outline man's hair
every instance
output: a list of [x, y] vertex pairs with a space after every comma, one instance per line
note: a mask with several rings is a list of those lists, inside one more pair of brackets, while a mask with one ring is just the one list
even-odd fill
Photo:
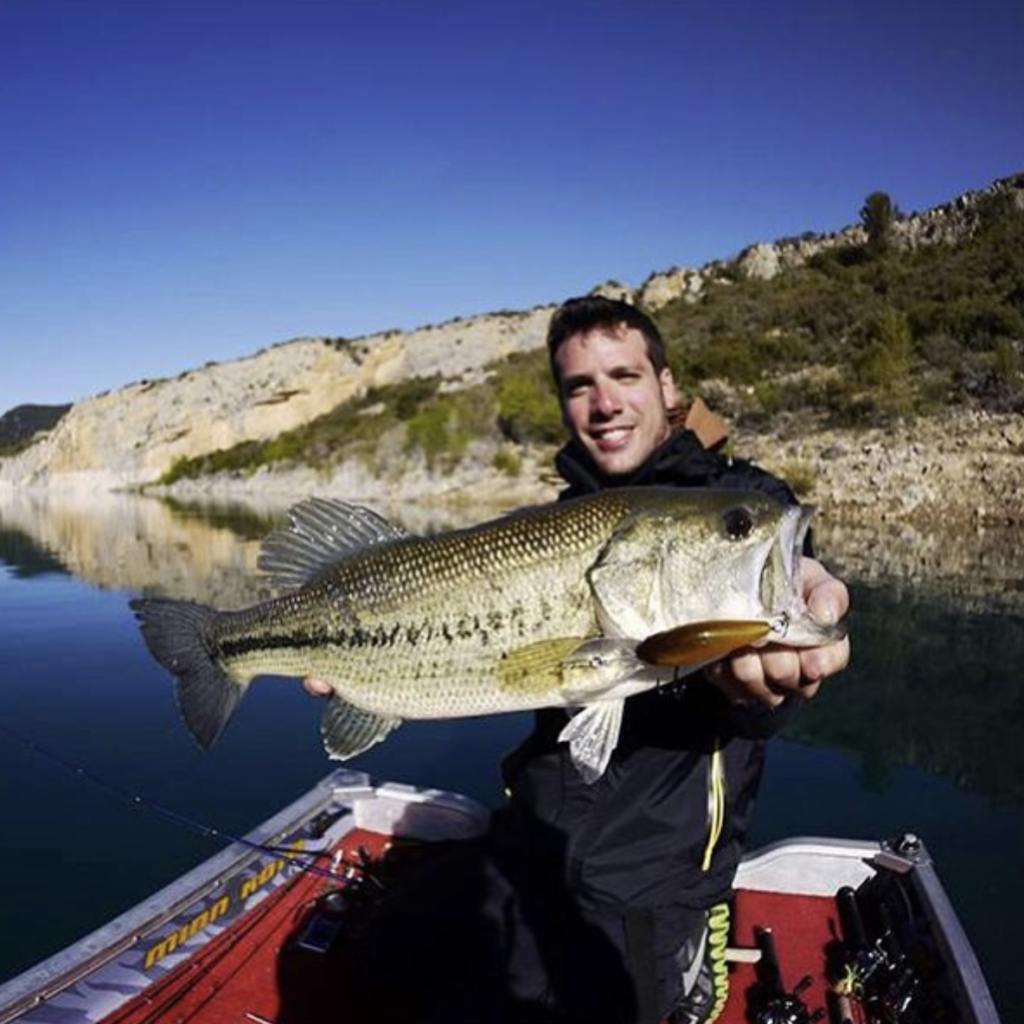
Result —
[[552, 374], [555, 381], [559, 381], [558, 368], [554, 358], [564, 341], [577, 334], [585, 334], [597, 328], [615, 329], [623, 325], [638, 330], [644, 338], [648, 357], [657, 375], [668, 365], [664, 340], [651, 318], [629, 303], [599, 295], [591, 295], [569, 299], [556, 310], [549, 325], [547, 341]]

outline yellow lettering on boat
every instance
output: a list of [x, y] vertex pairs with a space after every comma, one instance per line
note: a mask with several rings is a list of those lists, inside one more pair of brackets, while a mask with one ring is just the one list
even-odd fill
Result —
[[252, 895], [271, 881], [285, 864], [282, 860], [276, 860], [267, 865], [257, 874], [247, 879], [243, 884], [240, 895], [242, 900], [246, 900]]
[[[239, 894], [242, 901], [246, 900], [266, 885], [286, 866], [285, 858], [280, 858], [263, 867], [260, 872], [244, 881]], [[298, 839], [290, 845], [291, 851], [300, 852], [305, 846], [305, 839]]]
[[[291, 858], [289, 853], [264, 866], [258, 873], [244, 880], [235, 897], [228, 893], [166, 937], [148, 949], [144, 959], [144, 969], [148, 970], [226, 914], [234, 900], [243, 903], [274, 879], [285, 867]], [[301, 838], [291, 843], [288, 849], [292, 852], [300, 852], [306, 845], [306, 839]]]
[[144, 969], [148, 969], [175, 951], [175, 950], [225, 914], [230, 906], [230, 898], [226, 895], [147, 951], [144, 962]]

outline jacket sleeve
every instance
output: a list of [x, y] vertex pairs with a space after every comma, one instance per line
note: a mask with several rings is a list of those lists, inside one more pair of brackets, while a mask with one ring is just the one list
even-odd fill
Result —
[[761, 740], [772, 737], [794, 719], [801, 703], [797, 698], [790, 696], [775, 708], [762, 704], [739, 705], [730, 707], [727, 717], [727, 729], [735, 735], [746, 739]]

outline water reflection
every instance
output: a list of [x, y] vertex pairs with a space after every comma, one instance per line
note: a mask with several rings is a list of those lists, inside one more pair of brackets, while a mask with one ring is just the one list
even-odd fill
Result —
[[1024, 612], [1024, 535], [1019, 528], [971, 528], [933, 532], [895, 519], [869, 524], [834, 522], [824, 519], [815, 523], [816, 546], [828, 563], [840, 576], [864, 583], [883, 586], [918, 599], [931, 599], [962, 610], [988, 612]]
[[155, 588], [171, 596], [216, 600], [219, 604], [250, 600], [259, 590], [255, 572], [260, 536], [273, 526], [273, 518], [261, 516], [260, 529], [247, 529], [247, 520], [240, 515], [218, 521], [218, 517], [186, 514], [166, 502], [127, 495], [102, 493], [85, 500], [60, 494], [28, 493], [0, 497], [0, 558], [20, 572], [31, 571], [32, 566], [55, 564], [78, 578], [101, 588], [139, 590]]
[[[279, 501], [259, 504], [182, 502], [123, 494], [101, 493], [88, 498], [44, 492], [0, 493], [0, 560], [22, 575], [63, 570], [104, 589], [158, 589], [166, 594], [227, 604], [250, 600], [263, 592], [255, 565], [263, 537], [286, 520], [287, 505]], [[819, 555], [843, 578], [932, 599], [967, 610], [991, 612], [1024, 611], [1024, 545], [1019, 530], [983, 528], [936, 534], [898, 521], [863, 524], [818, 519], [814, 527]], [[377, 505], [374, 509], [413, 533], [429, 533], [479, 522], [502, 513], [506, 509], [476, 505], [458, 507], [409, 503], [391, 506]]]

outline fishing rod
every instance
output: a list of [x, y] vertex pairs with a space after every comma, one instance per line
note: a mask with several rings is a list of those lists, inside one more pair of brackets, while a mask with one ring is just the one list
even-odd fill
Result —
[[[38, 743], [0, 722], [0, 734], [37, 756], [49, 761], [122, 802], [151, 813], [158, 817], [208, 838], [214, 838], [241, 845], [256, 852], [284, 856], [293, 860], [308, 859], [303, 869], [309, 873], [337, 880], [336, 866], [341, 866], [364, 873], [380, 886], [370, 871], [368, 858], [360, 856], [360, 862], [356, 863], [325, 850], [298, 850], [291, 847], [260, 843], [209, 824], [137, 793], [132, 793], [85, 767]], [[319, 859], [331, 859], [332, 869], [318, 867], [314, 862]]]
[[[842, 942], [838, 964], [839, 975], [832, 990], [839, 996], [859, 1002], [869, 1020], [889, 1024], [911, 1024], [918, 1021], [943, 1018], [940, 1008], [922, 1006], [924, 991], [911, 951], [903, 947], [884, 892], [861, 891], [845, 885], [836, 895]], [[871, 929], [864, 917], [865, 910], [870, 913]]]

